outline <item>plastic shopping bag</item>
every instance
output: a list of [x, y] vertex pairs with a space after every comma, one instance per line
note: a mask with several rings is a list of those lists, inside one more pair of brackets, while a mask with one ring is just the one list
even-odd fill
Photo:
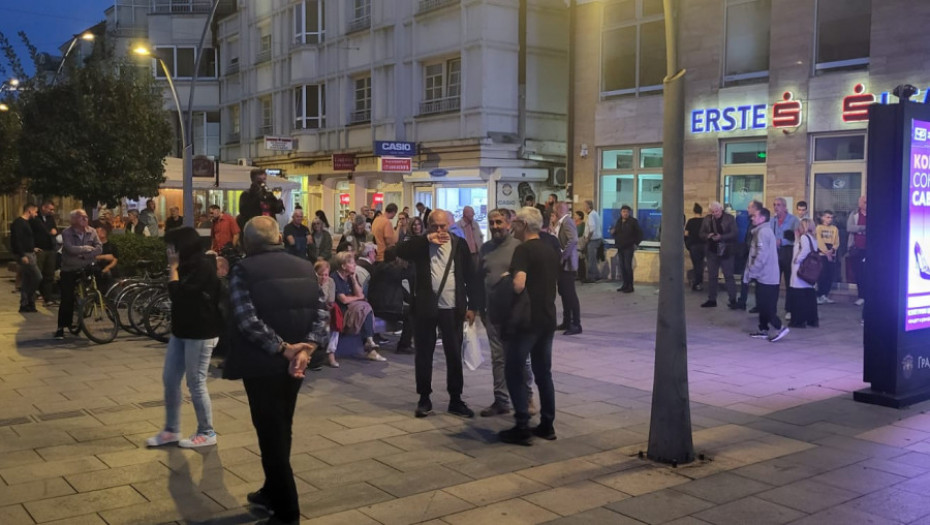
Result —
[[463, 347], [463, 358], [465, 366], [470, 370], [473, 371], [480, 367], [484, 360], [477, 328], [477, 320], [469, 326], [468, 322], [464, 322]]

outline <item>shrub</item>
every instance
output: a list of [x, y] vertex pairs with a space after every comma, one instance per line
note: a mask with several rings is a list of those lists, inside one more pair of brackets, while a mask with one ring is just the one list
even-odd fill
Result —
[[166, 254], [166, 245], [161, 237], [147, 237], [130, 234], [112, 234], [109, 238], [109, 242], [113, 243], [119, 251], [118, 267], [121, 275], [126, 276], [140, 275], [142, 271], [137, 265], [138, 260], [146, 260], [153, 261], [153, 269], [162, 269], [167, 265]]

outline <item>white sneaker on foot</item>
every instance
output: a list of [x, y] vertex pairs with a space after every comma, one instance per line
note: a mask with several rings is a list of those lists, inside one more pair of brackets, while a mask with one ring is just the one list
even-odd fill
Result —
[[768, 339], [769, 335], [767, 331], [759, 330], [757, 331], [752, 332], [748, 335], [752, 338], [757, 339]]
[[146, 447], [158, 447], [170, 444], [175, 444], [179, 442], [180, 438], [180, 434], [163, 430], [155, 436], [151, 437], [146, 440]]
[[787, 320], [791, 320], [792, 317], [791, 312], [787, 312], [785, 315], [785, 319]]
[[833, 304], [836, 302], [833, 300], [828, 296], [823, 296], [824, 300], [824, 303], [829, 304]]
[[366, 359], [379, 362], [385, 362], [388, 360], [387, 359], [380, 355], [376, 350], [372, 350], [366, 354]]
[[857, 306], [861, 306], [864, 305], [864, 299], [860, 298], [853, 303]]
[[180, 440], [177, 445], [182, 448], [196, 448], [216, 445], [217, 439], [215, 432], [210, 434], [194, 434], [189, 438]]
[[827, 302], [825, 296], [818, 296], [817, 299], [817, 304], [820, 305], [824, 304]]
[[770, 338], [769, 341], [774, 343], [780, 340], [786, 336], [790, 331], [788, 327], [787, 326], [783, 326], [776, 335]]

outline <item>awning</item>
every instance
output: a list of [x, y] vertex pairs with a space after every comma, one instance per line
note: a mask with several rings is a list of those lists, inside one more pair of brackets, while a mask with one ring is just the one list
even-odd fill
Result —
[[[192, 180], [194, 189], [246, 190], [251, 186], [250, 171], [255, 167], [220, 163], [219, 172], [220, 186], [216, 189], [214, 179], [196, 177]], [[175, 157], [165, 157], [165, 172], [166, 180], [161, 186], [162, 188], [183, 189], [183, 160]], [[300, 189], [300, 184], [287, 179], [269, 176], [266, 183], [269, 189], [273, 190], [280, 189], [284, 191], [291, 190], [291, 191]]]

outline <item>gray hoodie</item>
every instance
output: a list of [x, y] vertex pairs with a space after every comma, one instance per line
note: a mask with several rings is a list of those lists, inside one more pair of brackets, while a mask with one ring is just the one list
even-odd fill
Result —
[[778, 258], [775, 235], [767, 222], [755, 227], [752, 231], [752, 243], [750, 247], [749, 261], [742, 280], [747, 283], [754, 278], [758, 283], [768, 285], [778, 285], [780, 281]]

